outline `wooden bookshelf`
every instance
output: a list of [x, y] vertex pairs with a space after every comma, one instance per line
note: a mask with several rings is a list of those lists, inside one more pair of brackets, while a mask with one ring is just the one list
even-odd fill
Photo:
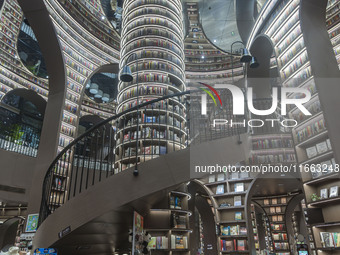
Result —
[[[167, 198], [153, 207], [145, 218], [145, 224], [146, 226], [145, 231], [149, 233], [152, 237], [152, 239], [149, 245], [152, 254], [190, 254], [190, 234], [193, 232], [189, 225], [191, 213], [188, 209], [188, 201], [191, 197], [189, 193], [186, 192], [186, 185], [182, 185], [178, 190], [170, 191], [167, 196]], [[182, 240], [181, 242], [177, 242], [177, 240]]]
[[202, 179], [202, 182], [211, 194], [212, 203], [216, 216], [216, 222], [218, 230], [218, 241], [217, 246], [220, 253], [244, 253], [248, 254], [250, 251], [248, 244], [249, 234], [248, 228], [252, 227], [247, 225], [247, 210], [246, 206], [247, 204], [246, 197], [248, 189], [253, 180], [253, 176], [243, 173], [238, 172], [230, 173], [225, 173], [211, 175], [204, 179]]

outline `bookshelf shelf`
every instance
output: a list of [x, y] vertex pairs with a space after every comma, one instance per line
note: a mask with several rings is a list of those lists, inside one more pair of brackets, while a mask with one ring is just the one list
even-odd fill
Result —
[[234, 210], [243, 209], [246, 207], [244, 206], [231, 206], [229, 207], [218, 207], [217, 210]]
[[334, 204], [338, 204], [340, 200], [340, 197], [336, 197], [332, 198], [326, 199], [315, 201], [317, 202], [313, 202], [306, 204], [309, 206], [318, 207], [322, 207], [326, 205]]
[[219, 194], [213, 195], [213, 197], [226, 197], [238, 195], [245, 195], [248, 193], [245, 191], [243, 192], [234, 192]]
[[[141, 1], [131, 2], [126, 2], [126, 7], [123, 11], [122, 47], [121, 52], [123, 65], [130, 65], [134, 80], [130, 83], [120, 82], [118, 86], [118, 102], [117, 113], [129, 109], [137, 104], [137, 96], [141, 102], [182, 91], [185, 87], [184, 80], [184, 68], [183, 33], [181, 9], [179, 3], [164, 1], [152, 1], [146, 3]], [[140, 137], [144, 146], [147, 144], [152, 147], [161, 145], [176, 150], [185, 147], [185, 106], [179, 101], [170, 99], [162, 105], [156, 106], [152, 109], [143, 109], [139, 128], [143, 131], [149, 128], [166, 135], [160, 137]], [[126, 146], [133, 145], [134, 141], [130, 138], [132, 133], [134, 138], [140, 130], [137, 130], [137, 112], [133, 111], [123, 116], [124, 124], [118, 133], [116, 149], [117, 157], [121, 159], [119, 169], [122, 170], [124, 162], [131, 160], [123, 156], [126, 154]], [[140, 160], [147, 160], [148, 156], [142, 155], [143, 149], [137, 152]], [[138, 79], [138, 93], [136, 79]], [[138, 67], [138, 78], [137, 75], [137, 65]], [[127, 136], [130, 141], [126, 141]]]
[[316, 185], [314, 186], [327, 182], [332, 182], [335, 180], [333, 179], [338, 180], [340, 177], [339, 173], [333, 173], [322, 176], [318, 178], [309, 180], [304, 182], [305, 185], [312, 185], [310, 186]]

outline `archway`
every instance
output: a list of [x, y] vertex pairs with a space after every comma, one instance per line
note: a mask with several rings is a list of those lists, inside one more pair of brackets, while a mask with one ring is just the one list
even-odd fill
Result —
[[2, 98], [0, 108], [0, 148], [29, 156], [36, 157], [40, 141], [41, 134], [46, 106], [46, 102], [42, 97], [32, 90], [20, 89], [14, 89], [9, 92]]

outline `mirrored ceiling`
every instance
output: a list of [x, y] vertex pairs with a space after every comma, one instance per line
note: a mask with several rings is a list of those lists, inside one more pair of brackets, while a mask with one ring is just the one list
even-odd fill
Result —
[[[218, 47], [225, 51], [230, 52], [231, 48], [231, 44], [236, 41], [240, 41], [241, 39], [238, 31], [236, 19], [236, 11], [235, 0], [197, 0], [199, 6], [199, 10], [202, 27], [206, 35], [210, 40], [213, 43]], [[242, 44], [235, 44], [233, 47], [233, 51], [237, 51], [241, 48], [243, 48]]]

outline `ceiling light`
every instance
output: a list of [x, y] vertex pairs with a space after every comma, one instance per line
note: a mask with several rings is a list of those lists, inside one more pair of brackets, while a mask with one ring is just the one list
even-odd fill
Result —
[[99, 86], [97, 85], [99, 84], [93, 83], [92, 83], [90, 87], [89, 93], [90, 92], [92, 94], [97, 94]]
[[216, 43], [218, 41], [216, 39], [212, 42]]
[[203, 59], [206, 57], [202, 56], [200, 57]]
[[104, 93], [102, 97], [102, 101], [104, 102], [108, 102], [110, 98], [109, 94], [105, 93]]
[[94, 98], [102, 98], [103, 96], [103, 91], [102, 90], [98, 90], [98, 93], [94, 95]]
[[101, 19], [104, 20], [105, 18], [105, 16], [102, 16]]

